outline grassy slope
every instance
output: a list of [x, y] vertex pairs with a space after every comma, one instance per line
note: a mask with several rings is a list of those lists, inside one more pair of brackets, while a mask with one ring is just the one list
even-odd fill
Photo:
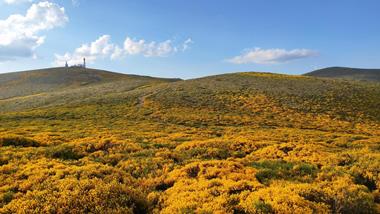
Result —
[[121, 93], [132, 90], [137, 88], [161, 83], [178, 81], [181, 79], [172, 79], [156, 78], [144, 76], [129, 75], [93, 69], [73, 68], [54, 68], [49, 69], [3, 74], [0, 75], [0, 80], [3, 84], [0, 85], [1, 92], [0, 97], [0, 112], [8, 111], [32, 109], [33, 108], [70, 104], [101, 98], [113, 93]]
[[84, 86], [93, 85], [124, 80], [130, 80], [160, 81], [158, 80], [166, 81], [163, 79], [132, 75], [128, 75], [101, 70], [86, 68], [88, 69], [72, 67], [74, 68], [66, 68], [61, 67], [57, 68], [53, 68], [29, 71], [0, 74], [0, 99], [5, 99], [14, 97], [25, 96], [41, 93], [53, 92], [58, 90], [75, 89]]
[[380, 82], [380, 69], [362, 69], [356, 68], [334, 67], [329, 67], [331, 68], [326, 68], [318, 70], [305, 74], [307, 76], [321, 77], [336, 78], [346, 79], [353, 80], [367, 81]]
[[[0, 167], [2, 184], [0, 190], [0, 207], [11, 212], [21, 208], [26, 209], [84, 209], [84, 203], [89, 210], [100, 204], [105, 213], [107, 208], [124, 212], [123, 208], [130, 208], [134, 212], [142, 211], [172, 213], [197, 211], [244, 212], [251, 213], [264, 211], [303, 213], [314, 211], [327, 212], [348, 212], [371, 211], [379, 199], [380, 179], [379, 175], [380, 163], [379, 149], [380, 135], [379, 109], [380, 101], [380, 85], [376, 84], [261, 73], [236, 73], [177, 82], [132, 83], [125, 80], [88, 86], [29, 97], [11, 99], [1, 102], [0, 135], [3, 141], [0, 151]], [[22, 145], [22, 139], [13, 140], [15, 135], [34, 139], [37, 143], [25, 141], [25, 148], [8, 146], [12, 143]], [[93, 198], [89, 201], [79, 195], [88, 195], [88, 188], [92, 191]], [[121, 188], [129, 191], [120, 193]], [[109, 192], [119, 192], [116, 196]]]

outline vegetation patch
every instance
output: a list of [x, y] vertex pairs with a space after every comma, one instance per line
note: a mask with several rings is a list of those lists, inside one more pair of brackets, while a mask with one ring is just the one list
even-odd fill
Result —
[[315, 177], [318, 170], [316, 166], [310, 164], [304, 163], [293, 163], [287, 162], [283, 160], [263, 160], [265, 161], [254, 162], [251, 166], [259, 170], [255, 175], [259, 182], [264, 184], [268, 184], [271, 180], [282, 179], [302, 180], [305, 181], [311, 179]]
[[73, 146], [65, 144], [61, 144], [61, 145], [54, 146], [46, 148], [46, 155], [51, 158], [66, 160], [78, 160], [85, 156], [82, 154]]
[[23, 137], [21, 136], [0, 136], [0, 146], [6, 147], [5, 146], [25, 147], [36, 147], [40, 146], [40, 143], [32, 139]]
[[15, 193], [12, 191], [9, 191], [5, 192], [2, 196], [2, 198], [0, 202], [0, 207], [1, 207], [7, 204], [13, 200], [14, 196]]

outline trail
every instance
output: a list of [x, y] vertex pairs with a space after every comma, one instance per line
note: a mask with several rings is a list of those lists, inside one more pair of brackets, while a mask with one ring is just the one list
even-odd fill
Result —
[[14, 101], [17, 100], [26, 99], [32, 97], [37, 97], [45, 94], [47, 93], [39, 93], [30, 95], [23, 96], [19, 96], [7, 98], [0, 99], [0, 102]]
[[158, 93], [162, 90], [164, 90], [168, 88], [168, 86], [165, 87], [156, 89], [153, 91], [139, 97], [138, 100], [138, 105], [139, 107], [143, 107], [145, 105], [146, 99]]
[[157, 91], [153, 92], [152, 92], [145, 95], [139, 97], [138, 100], [138, 105], [139, 107], [143, 107], [145, 104], [146, 99], [151, 96], [157, 93]]

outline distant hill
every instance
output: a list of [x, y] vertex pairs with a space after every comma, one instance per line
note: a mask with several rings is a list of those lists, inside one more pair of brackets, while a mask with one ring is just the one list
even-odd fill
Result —
[[318, 70], [313, 71], [304, 75], [308, 76], [321, 77], [333, 78], [337, 78], [353, 80], [372, 81], [380, 82], [380, 69], [364, 69], [356, 68], [336, 67], [328, 67], [330, 68], [326, 68]]
[[[355, 118], [359, 114], [365, 114], [366, 116], [380, 120], [380, 110], [378, 107], [380, 104], [380, 85], [372, 82], [346, 81], [347, 80], [324, 79], [307, 76], [286, 75], [267, 73], [249, 72], [239, 73], [225, 74], [172, 83], [165, 90], [161, 90], [150, 97], [153, 100], [168, 109], [173, 108], [183, 107], [192, 109], [196, 108], [203, 109], [212, 109], [217, 112], [233, 113], [239, 114], [244, 111], [252, 111], [253, 106], [243, 109], [244, 103], [249, 102], [255, 103], [258, 112], [268, 111], [272, 115], [273, 108], [266, 109], [269, 104], [275, 106], [277, 105], [284, 109], [292, 109], [292, 111], [320, 114], [328, 114], [334, 117]], [[267, 97], [271, 101], [265, 102], [259, 99], [260, 96]]]
[[[193, 114], [195, 108], [202, 109], [212, 109], [217, 112], [234, 113], [239, 114], [246, 111], [252, 111], [242, 107], [238, 102], [247, 102], [240, 99], [255, 99], [260, 96], [267, 97], [270, 104], [262, 103], [256, 107], [261, 112], [263, 106], [276, 106], [298, 112], [318, 113], [328, 114], [334, 117], [356, 118], [358, 114], [363, 114], [372, 119], [379, 120], [380, 111], [377, 107], [380, 99], [380, 88], [378, 84], [371, 82], [365, 82], [317, 78], [312, 76], [301, 76], [251, 72], [226, 74], [181, 81], [177, 79], [165, 79], [115, 73], [101, 70], [74, 68], [68, 71], [64, 68], [54, 68], [42, 70], [6, 74], [0, 75], [0, 111], [8, 111], [32, 109], [44, 107], [81, 105], [105, 103], [129, 103], [138, 107], [152, 102], [161, 107], [160, 111], [164, 111], [174, 108], [182, 108], [191, 110], [187, 115]], [[168, 110], [168, 115], [178, 111]], [[255, 100], [256, 105], [263, 101]], [[171, 118], [177, 117], [172, 114]], [[272, 114], [269, 108], [268, 113]]]
[[175, 81], [179, 79], [165, 79], [149, 77], [145, 76], [129, 75], [118, 73], [101, 70], [87, 68], [87, 69], [74, 67], [70, 68], [59, 67], [57, 68], [51, 68], [36, 70], [0, 74], [0, 99], [4, 99], [21, 96], [24, 96], [60, 90], [72, 89], [84, 86], [106, 83], [123, 80], [141, 81], [142, 80], [149, 82], [154, 81]]

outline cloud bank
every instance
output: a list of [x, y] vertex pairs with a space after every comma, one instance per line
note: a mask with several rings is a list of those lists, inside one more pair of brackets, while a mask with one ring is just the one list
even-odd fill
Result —
[[62, 55], [58, 54], [55, 54], [55, 60], [54, 65], [61, 66], [65, 65], [66, 61], [71, 65], [80, 64], [85, 57], [87, 62], [92, 63], [99, 59], [103, 59], [107, 58], [112, 59], [119, 59], [129, 55], [140, 55], [146, 57], [165, 57], [175, 53], [179, 51], [186, 51], [189, 47], [191, 39], [188, 39], [179, 46], [174, 44], [171, 40], [167, 40], [162, 42], [158, 42], [154, 41], [148, 42], [142, 39], [139, 40], [128, 37], [126, 37], [122, 46], [120, 46], [111, 42], [111, 35], [103, 35], [96, 40], [90, 43], [83, 44], [78, 48], [71, 53], [68, 52]]
[[318, 55], [318, 53], [312, 50], [304, 49], [295, 49], [291, 50], [279, 49], [266, 49], [256, 48], [254, 49], [245, 51], [242, 55], [236, 56], [232, 58], [227, 60], [228, 62], [236, 64], [248, 64], [252, 63], [259, 64], [270, 64], [283, 63], [298, 59], [306, 58]]
[[[45, 36], [39, 34], [40, 33], [63, 25], [68, 22], [68, 18], [65, 13], [65, 9], [54, 3], [45, 1], [34, 4], [28, 9], [25, 15], [15, 14], [10, 16], [4, 20], [0, 20], [0, 61], [14, 60], [18, 58], [35, 56], [34, 51], [37, 47], [44, 43]], [[10, 2], [15, 2], [15, 0], [6, 0]]]

